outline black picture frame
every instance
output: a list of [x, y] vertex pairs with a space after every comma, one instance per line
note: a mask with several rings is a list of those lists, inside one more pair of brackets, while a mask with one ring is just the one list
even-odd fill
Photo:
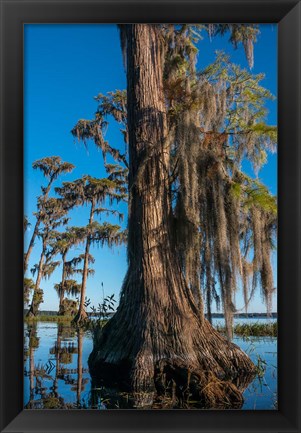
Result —
[[[1, 288], [0, 293], [1, 353], [1, 426], [1, 432], [131, 432], [197, 432], [300, 432], [300, 297], [300, 173], [301, 169], [300, 148], [300, 108], [301, 12], [300, 1], [290, 0], [245, 0], [145, 1], [104, 1], [64, 0], [60, 1], [0, 0], [1, 8], [1, 170]], [[279, 401], [279, 411], [95, 411], [23, 410], [23, 223], [23, 23], [123, 23], [127, 22], [227, 22], [278, 23], [279, 29], [278, 59], [279, 83], [278, 101], [279, 135], [278, 167], [279, 179], [278, 293]]]

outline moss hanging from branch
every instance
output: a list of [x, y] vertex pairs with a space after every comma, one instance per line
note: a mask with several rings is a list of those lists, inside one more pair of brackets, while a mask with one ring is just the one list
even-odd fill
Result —
[[[254, 76], [230, 62], [228, 57], [219, 52], [214, 63], [201, 72], [196, 72], [192, 58], [198, 52], [189, 48], [198, 37], [189, 35], [187, 28], [178, 30], [169, 28], [168, 39], [170, 45], [165, 66], [165, 92], [169, 109], [169, 124], [173, 127], [174, 141], [172, 157], [175, 162], [175, 168], [172, 173], [176, 191], [174, 195], [178, 247], [181, 255], [184, 272], [190, 281], [201, 278], [209, 312], [215, 289], [214, 280], [218, 278], [225, 317], [228, 337], [232, 336], [233, 314], [236, 310], [234, 300], [237, 287], [242, 283], [246, 308], [259, 282], [268, 308], [272, 284], [271, 252], [268, 248], [268, 241], [262, 247], [264, 228], [259, 226], [263, 220], [262, 213], [256, 206], [262, 206], [269, 216], [277, 211], [274, 199], [258, 181], [254, 189], [254, 180], [244, 175], [240, 170], [240, 165], [244, 158], [249, 159], [256, 171], [266, 162], [267, 151], [274, 151], [277, 138], [277, 128], [263, 122], [266, 115], [265, 101], [273, 96], [259, 84], [264, 77], [261, 73]], [[248, 60], [252, 67], [252, 43], [256, 38], [257, 30], [251, 26], [213, 26], [207, 28], [212, 35], [230, 30], [232, 42], [236, 45], [241, 41], [244, 45]], [[244, 243], [250, 243], [250, 227], [252, 232], [252, 245], [243, 253]], [[257, 205], [247, 209], [250, 197], [255, 200]], [[251, 293], [249, 282], [253, 274], [253, 283]], [[253, 261], [249, 256], [250, 250], [254, 251]], [[200, 268], [205, 275], [200, 276]], [[264, 253], [265, 261], [261, 258]]]

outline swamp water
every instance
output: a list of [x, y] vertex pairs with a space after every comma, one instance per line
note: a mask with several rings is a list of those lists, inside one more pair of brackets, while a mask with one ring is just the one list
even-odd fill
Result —
[[[92, 388], [91, 379], [88, 367], [88, 358], [93, 346], [91, 331], [82, 331], [78, 333], [72, 327], [51, 322], [39, 322], [34, 325], [25, 325], [24, 366], [24, 406], [28, 409], [97, 409], [101, 410], [119, 408], [119, 404], [104, 396], [103, 390]], [[235, 337], [234, 342], [249, 354], [254, 363], [259, 367], [260, 373], [247, 388], [244, 392], [244, 401], [243, 410], [277, 410], [277, 338], [269, 337], [251, 337], [245, 338]], [[244, 323], [261, 323], [266, 321], [251, 319], [244, 319]], [[223, 324], [222, 319], [217, 319], [213, 324]], [[241, 323], [238, 318], [237, 323]]]

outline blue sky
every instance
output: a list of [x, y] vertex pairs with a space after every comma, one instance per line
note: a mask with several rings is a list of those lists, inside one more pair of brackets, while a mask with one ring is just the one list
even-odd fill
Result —
[[[59, 178], [54, 186], [59, 186], [62, 181], [70, 181], [87, 174], [97, 177], [105, 177], [102, 155], [91, 142], [87, 149], [73, 138], [70, 131], [79, 119], [91, 119], [97, 107], [94, 96], [126, 87], [126, 79], [122, 62], [118, 30], [115, 25], [93, 24], [25, 24], [24, 63], [24, 190], [25, 212], [31, 223], [31, 230], [27, 231], [25, 238], [25, 249], [32, 234], [32, 228], [35, 222], [32, 214], [36, 209], [36, 199], [41, 193], [40, 185], [46, 185], [42, 174], [32, 169], [32, 162], [43, 157], [56, 155], [76, 166], [73, 172]], [[101, 281], [106, 295], [114, 293], [118, 297], [121, 285], [126, 271], [126, 254], [125, 247], [115, 247], [113, 251], [105, 247], [92, 249], [92, 253], [95, 257], [95, 275], [89, 278], [87, 286], [87, 295], [91, 300], [93, 305], [97, 305], [102, 296]], [[277, 96], [277, 26], [270, 24], [260, 25], [260, 34], [254, 48], [255, 63], [252, 73], [266, 73], [262, 84]], [[211, 42], [204, 33], [204, 38], [199, 44], [198, 66], [202, 68], [214, 60], [216, 50], [222, 50], [229, 54], [233, 62], [240, 64], [244, 69], [248, 67], [242, 47], [235, 50], [228, 40], [228, 36], [212, 38]], [[269, 155], [268, 162], [259, 173], [259, 177], [269, 188], [273, 194], [277, 194], [277, 154]], [[50, 279], [42, 282], [45, 302], [40, 308], [57, 310], [58, 300], [52, 285], [60, 281], [61, 269], [59, 268]], [[115, 147], [123, 149], [123, 140], [118, 128], [112, 124], [106, 134], [106, 139]], [[88, 218], [88, 209], [80, 208], [72, 211], [70, 225], [86, 225]], [[269, 110], [268, 122], [275, 125], [277, 121], [277, 100], [266, 103]], [[41, 244], [37, 241], [29, 263], [29, 269], [38, 262]], [[250, 311], [266, 311], [258, 294], [250, 307]], [[82, 253], [82, 249], [78, 248], [70, 252], [69, 258]], [[237, 294], [237, 308], [242, 307], [241, 295]], [[276, 254], [272, 259], [276, 275]], [[126, 213], [125, 204], [118, 207]], [[272, 308], [276, 310], [276, 298]]]

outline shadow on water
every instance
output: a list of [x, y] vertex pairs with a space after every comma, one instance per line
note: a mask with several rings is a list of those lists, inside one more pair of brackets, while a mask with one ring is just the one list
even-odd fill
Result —
[[[87, 361], [92, 349], [92, 337], [89, 331], [77, 330], [65, 324], [45, 323], [33, 323], [25, 327], [24, 375], [25, 379], [24, 400], [25, 409], [94, 409], [98, 410], [111, 409], [208, 409], [207, 405], [201, 400], [197, 401], [192, 399], [187, 390], [170, 383], [164, 393], [160, 396], [152, 392], [134, 393], [123, 392], [104, 383], [90, 377]], [[258, 367], [258, 373], [256, 377], [237, 377], [235, 384], [240, 391], [244, 393], [244, 400], [230, 404], [229, 400], [209, 408], [214, 409], [276, 409], [276, 392], [277, 372], [275, 344], [275, 339], [250, 339], [244, 340], [236, 341], [251, 357], [253, 361]], [[222, 382], [215, 381], [209, 385], [213, 387], [223, 386]], [[272, 352], [263, 352], [268, 348]], [[258, 348], [261, 355], [255, 353]]]
[[[107, 409], [220, 409], [241, 409], [243, 405], [243, 399], [234, 401], [231, 395], [232, 391], [230, 387], [229, 392], [229, 397], [222, 401], [218, 400], [215, 405], [209, 404], [201, 398], [198, 400], [194, 400], [186, 389], [174, 386], [174, 384], [167, 388], [165, 393], [160, 395], [154, 392], [149, 392], [133, 393], [123, 392], [116, 388], [110, 388], [92, 379], [91, 398], [91, 407], [97, 409], [101, 403], [105, 405]], [[239, 390], [243, 392], [245, 386], [253, 380], [255, 376], [250, 376], [247, 378], [238, 378], [236, 383]], [[216, 392], [216, 387], [224, 387], [224, 383], [215, 380], [207, 385], [212, 387], [212, 392]], [[242, 387], [242, 381], [245, 385]]]
[[[118, 376], [117, 371], [113, 370], [103, 371], [101, 376], [92, 376], [91, 388], [92, 406], [97, 408], [100, 402], [106, 405], [106, 409], [241, 409], [244, 403], [242, 394], [253, 381], [256, 374], [248, 374], [238, 375], [222, 379], [217, 378], [216, 375], [209, 371], [204, 371], [201, 377], [191, 376], [188, 370], [184, 375], [173, 376], [168, 369], [161, 371], [159, 387], [141, 392], [129, 392], [126, 383], [118, 382]], [[203, 385], [199, 386], [201, 380]]]

